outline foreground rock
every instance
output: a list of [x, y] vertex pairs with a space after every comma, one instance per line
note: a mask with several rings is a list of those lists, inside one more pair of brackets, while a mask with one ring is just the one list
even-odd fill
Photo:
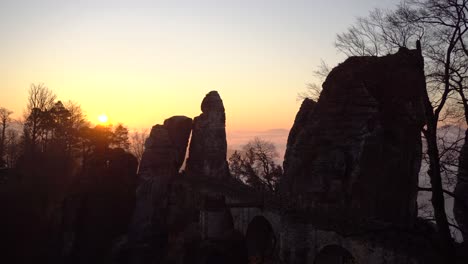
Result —
[[227, 145], [225, 127], [225, 111], [223, 103], [217, 91], [211, 91], [206, 95], [201, 104], [202, 114], [194, 118], [192, 136], [190, 145], [186, 171], [190, 175], [211, 177], [220, 179], [227, 178], [229, 174], [228, 166], [226, 158], [227, 152]]
[[[161, 251], [167, 241], [167, 218], [169, 214], [168, 210], [170, 193], [170, 183], [178, 174], [184, 160], [186, 150], [192, 125], [192, 119], [184, 116], [176, 116], [165, 120], [164, 125], [157, 125], [153, 126], [150, 135], [146, 141], [145, 148], [140, 166], [138, 175], [137, 200], [129, 237], [130, 244], [151, 245]], [[158, 256], [158, 251], [153, 251], [152, 254]]]
[[323, 85], [323, 91], [317, 103], [304, 102], [294, 124], [289, 137], [284, 164], [284, 174], [283, 188], [292, 193], [300, 194], [313, 208], [326, 210], [330, 214], [340, 218], [347, 214], [362, 219], [377, 220], [405, 226], [412, 224], [417, 214], [417, 206], [416, 202], [418, 175], [421, 159], [421, 139], [420, 132], [425, 120], [422, 100], [425, 86], [422, 57], [418, 51], [401, 48], [397, 54], [381, 57], [352, 57], [332, 70]]

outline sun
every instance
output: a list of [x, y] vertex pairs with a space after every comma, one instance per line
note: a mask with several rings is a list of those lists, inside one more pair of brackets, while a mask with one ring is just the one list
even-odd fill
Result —
[[106, 123], [108, 120], [108, 118], [106, 114], [102, 114], [98, 116], [98, 119], [100, 123]]

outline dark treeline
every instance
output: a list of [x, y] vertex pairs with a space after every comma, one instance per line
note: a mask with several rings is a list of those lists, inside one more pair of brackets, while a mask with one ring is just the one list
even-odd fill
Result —
[[[2, 236], [0, 241], [2, 249], [8, 249], [2, 259], [10, 259], [17, 263], [30, 261], [35, 257], [39, 257], [43, 260], [51, 261], [64, 255], [63, 248], [64, 239], [63, 235], [67, 206], [71, 197], [78, 195], [81, 199], [93, 191], [89, 186], [90, 175], [97, 168], [96, 163], [109, 167], [109, 162], [118, 156], [123, 157], [130, 150], [129, 131], [122, 123], [114, 127], [107, 125], [92, 126], [77, 103], [72, 102], [64, 103], [57, 98], [53, 91], [42, 84], [32, 84], [28, 92], [27, 105], [22, 122], [11, 120], [12, 111], [1, 107], [0, 170], [0, 207], [2, 214], [0, 225]], [[133, 170], [132, 174], [136, 174], [136, 166], [130, 166]], [[115, 184], [120, 184], [118, 178]]]
[[[54, 156], [59, 156], [63, 159], [74, 159], [79, 158], [82, 167], [86, 162], [86, 158], [95, 151], [102, 151], [108, 148], [121, 148], [128, 151], [130, 149], [129, 132], [127, 128], [121, 124], [114, 127], [110, 125], [97, 125], [93, 127], [86, 118], [79, 104], [72, 101], [65, 103], [57, 99], [53, 91], [42, 84], [32, 84], [28, 92], [27, 105], [23, 121], [13, 121], [10, 116], [13, 112], [5, 108], [0, 108], [1, 121], [0, 154], [1, 167], [11, 168], [22, 167], [22, 162]], [[17, 126], [12, 127], [15, 122]]]

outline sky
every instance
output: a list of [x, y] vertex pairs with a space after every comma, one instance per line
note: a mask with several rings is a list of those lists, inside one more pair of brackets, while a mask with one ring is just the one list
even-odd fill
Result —
[[398, 0], [336, 0], [332, 1], [272, 0], [198, 1], [192, 0], [152, 1], [46, 0], [31, 1], [15, 0], [0, 0], [0, 106], [14, 111], [14, 117], [21, 117], [25, 107], [28, 89], [32, 83], [43, 83], [55, 92], [61, 101], [72, 100], [80, 104], [91, 122], [96, 122], [99, 115], [105, 112], [111, 123], [122, 123], [132, 129], [148, 129], [174, 115], [198, 116], [201, 112], [200, 105], [205, 94], [216, 89], [223, 99], [226, 110], [228, 135], [234, 136], [242, 132], [285, 130], [285, 138], [300, 105], [296, 95], [305, 89], [307, 83], [318, 82], [313, 73], [322, 59], [332, 66], [343, 60], [344, 56], [338, 53], [333, 45], [336, 34], [344, 31], [359, 16], [363, 16], [376, 7], [393, 8]]

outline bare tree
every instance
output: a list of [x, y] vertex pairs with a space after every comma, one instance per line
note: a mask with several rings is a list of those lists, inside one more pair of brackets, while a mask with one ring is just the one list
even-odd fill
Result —
[[11, 120], [10, 116], [13, 112], [5, 108], [1, 107], [0, 108], [0, 123], [1, 129], [0, 148], [0, 167], [2, 167], [3, 166], [5, 162], [3, 158], [5, 153], [5, 152], [6, 130], [8, 125], [9, 124]]
[[27, 109], [25, 114], [26, 120], [24, 128], [24, 135], [30, 154], [35, 152], [40, 136], [45, 138], [48, 136], [44, 132], [43, 126], [44, 124], [44, 114], [48, 109], [52, 108], [55, 102], [56, 96], [49, 88], [42, 84], [31, 84], [30, 88], [28, 91], [28, 98]]
[[337, 35], [335, 43], [335, 47], [347, 56], [380, 56], [395, 52], [401, 47], [406, 47], [423, 38], [426, 29], [418, 23], [406, 23], [406, 20], [401, 20], [402, 17], [408, 18], [409, 15], [413, 15], [406, 3], [401, 3], [396, 11], [389, 11], [378, 9], [371, 11], [368, 17], [362, 17], [358, 18], [355, 24], [351, 26], [344, 32]]
[[147, 128], [142, 130], [133, 132], [130, 137], [130, 151], [137, 159], [139, 164], [141, 161], [142, 157], [145, 147], [145, 143], [146, 139], [148, 136], [148, 132]]
[[21, 152], [20, 135], [18, 131], [14, 129], [8, 129], [6, 133], [5, 152], [5, 160], [7, 167], [12, 168], [16, 167], [16, 165], [17, 161], [20, 156]]
[[[307, 98], [317, 101], [319, 97], [322, 90], [321, 86], [316, 83], [308, 83], [306, 87], [305, 91], [298, 93], [297, 99], [301, 101]], [[318, 67], [313, 73], [314, 76], [318, 78], [319, 83], [325, 82], [324, 81], [330, 72], [331, 70], [330, 66], [323, 60], [321, 60], [321, 64]]]
[[43, 84], [41, 83], [39, 84], [31, 84], [31, 85], [28, 91], [28, 97], [27, 110], [29, 113], [34, 109], [36, 108], [42, 111], [44, 111], [51, 108], [54, 104], [56, 99], [56, 95], [47, 87]]
[[90, 127], [90, 124], [82, 110], [80, 105], [73, 101], [67, 101], [63, 106], [68, 110], [69, 114], [69, 136], [68, 134], [69, 140], [68, 139], [70, 145], [68, 149], [73, 150], [74, 155], [81, 156], [82, 153], [83, 141], [81, 137], [81, 130]]
[[86, 119], [86, 117], [82, 110], [80, 105], [78, 103], [69, 100], [64, 104], [65, 108], [69, 111], [70, 115], [70, 121], [72, 128], [77, 130], [83, 127], [85, 127], [90, 126], [89, 122]]
[[235, 151], [229, 159], [229, 167], [234, 177], [242, 180], [253, 187], [260, 188], [266, 187], [270, 191], [275, 191], [279, 180], [282, 174], [282, 167], [276, 164], [275, 160], [279, 155], [274, 144], [272, 142], [256, 137], [241, 148], [243, 149], [240, 151]]
[[[468, 29], [466, 24], [467, 6], [467, 1], [450, 0], [452, 1], [429, 0], [425, 1], [414, 1], [414, 5], [418, 8], [407, 21], [427, 25], [428, 32], [432, 33], [426, 46], [426, 51], [425, 57], [429, 59], [430, 65], [428, 79], [428, 91], [432, 92], [432, 98], [426, 100], [427, 126], [423, 131], [428, 145], [428, 152], [430, 169], [428, 173], [431, 179], [432, 191], [432, 202], [434, 209], [434, 216], [445, 246], [450, 236], [449, 225], [444, 206], [444, 193], [449, 193], [443, 189], [441, 176], [444, 171], [443, 163], [440, 159], [441, 154], [446, 150], [441, 151], [436, 144], [438, 124], [445, 106], [452, 100], [460, 100], [465, 113], [465, 124], [468, 120], [468, 106], [465, 93], [465, 75], [467, 71], [468, 53], [463, 54], [464, 44]], [[463, 228], [466, 224], [468, 212], [464, 206], [458, 206], [462, 209], [464, 217], [456, 218], [462, 230], [462, 234], [467, 238]], [[460, 157], [458, 180], [466, 178], [463, 159], [466, 152], [462, 151]], [[455, 198], [455, 206], [461, 202], [466, 204], [466, 200], [455, 195], [451, 195]], [[452, 248], [447, 247], [446, 251], [453, 251]], [[453, 211], [457, 217], [457, 210]]]

